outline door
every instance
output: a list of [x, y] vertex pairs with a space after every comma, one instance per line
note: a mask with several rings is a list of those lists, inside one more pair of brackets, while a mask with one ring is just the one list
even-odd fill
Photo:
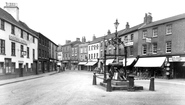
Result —
[[22, 68], [23, 64], [21, 63], [19, 63], [19, 76], [22, 77], [23, 77], [23, 66]]

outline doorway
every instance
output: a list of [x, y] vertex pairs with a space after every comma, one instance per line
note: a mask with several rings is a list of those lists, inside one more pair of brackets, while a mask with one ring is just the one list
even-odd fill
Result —
[[23, 77], [23, 66], [22, 68], [23, 64], [21, 63], [19, 63], [19, 76], [22, 77]]

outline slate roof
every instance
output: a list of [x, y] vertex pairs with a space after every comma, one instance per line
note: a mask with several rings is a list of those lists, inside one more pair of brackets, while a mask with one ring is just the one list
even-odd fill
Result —
[[157, 25], [166, 23], [178, 20], [183, 19], [185, 19], [185, 13], [178, 15], [167, 18], [161, 20], [155, 21], [146, 25], [141, 28], [141, 29], [150, 27], [155, 26]]
[[123, 31], [122, 32], [119, 36], [120, 36], [133, 32], [137, 30], [145, 24], [143, 23], [140, 24], [130, 28], [126, 29]]
[[[38, 37], [37, 35], [35, 35], [35, 33], [33, 33], [31, 30], [27, 29], [28, 26], [27, 25], [26, 26], [22, 24], [22, 23], [15, 20], [13, 16], [1, 8], [0, 8], [0, 19], [5, 20], [7, 22], [14, 25], [17, 27], [29, 33], [31, 33], [33, 36]], [[27, 27], [26, 27], [27, 26]]]

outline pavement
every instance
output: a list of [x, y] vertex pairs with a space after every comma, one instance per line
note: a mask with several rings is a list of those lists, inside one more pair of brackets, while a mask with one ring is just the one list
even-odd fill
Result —
[[8, 84], [20, 82], [33, 79], [41, 78], [46, 76], [53, 75], [57, 73], [56, 71], [51, 71], [53, 72], [49, 72], [36, 75], [32, 75], [23, 77], [11, 78], [13, 79], [0, 80], [0, 86], [7, 85]]

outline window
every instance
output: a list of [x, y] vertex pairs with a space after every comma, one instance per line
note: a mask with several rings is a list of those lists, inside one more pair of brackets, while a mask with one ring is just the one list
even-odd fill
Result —
[[33, 37], [33, 43], [35, 43], [35, 37]]
[[14, 73], [15, 73], [15, 62], [10, 63], [12, 64], [11, 68], [11, 72]]
[[41, 49], [39, 49], [39, 53], [38, 51], [39, 54], [39, 58], [41, 55]]
[[171, 41], [167, 41], [166, 44], [166, 53], [171, 53], [172, 49], [172, 42]]
[[35, 58], [35, 49], [33, 49], [33, 61]]
[[0, 19], [0, 29], [5, 30], [4, 28], [5, 26], [4, 22], [5, 24], [4, 20]]
[[130, 56], [133, 56], [133, 46], [130, 46]]
[[91, 50], [93, 50], [93, 44], [91, 47]]
[[89, 47], [89, 52], [90, 50], [90, 45]]
[[26, 63], [25, 67], [25, 71], [28, 72], [28, 63]]
[[15, 35], [15, 26], [13, 25], [11, 25], [11, 34]]
[[0, 54], [5, 54], [5, 40], [0, 39]]
[[97, 43], [97, 51], [99, 47]]
[[11, 42], [11, 55], [14, 56], [15, 56], [15, 43], [13, 42]]
[[166, 25], [166, 34], [169, 35], [167, 34], [172, 34], [172, 25], [170, 24], [168, 25]]
[[90, 54], [89, 55], [89, 59], [91, 59]]
[[157, 37], [158, 35], [158, 28], [154, 28], [153, 31], [153, 37]]
[[21, 30], [21, 38], [23, 38], [23, 30]]
[[142, 54], [145, 55], [147, 54], [147, 45], [143, 45], [142, 48]]
[[11, 67], [12, 67], [11, 63], [11, 59], [9, 58], [5, 58], [5, 73], [11, 73]]
[[103, 42], [101, 42], [100, 45], [100, 47], [103, 47]]
[[29, 42], [29, 33], [27, 33], [27, 39]]
[[101, 51], [101, 55], [99, 56], [103, 57], [103, 51]]
[[4, 73], [3, 72], [4, 66], [4, 62], [0, 62], [0, 74]]
[[152, 52], [153, 54], [157, 54], [157, 43], [153, 43], [152, 46]]
[[91, 54], [91, 59], [93, 59], [93, 54]]
[[133, 34], [131, 34], [130, 36], [130, 40], [132, 43], [133, 39]]
[[98, 57], [98, 53], [96, 53], [97, 58], [96, 56], [97, 59]]
[[24, 46], [22, 44], [20, 47], [21, 50], [20, 53], [21, 56], [19, 57], [23, 57], [23, 54], [22, 53], [24, 49]]
[[144, 40], [147, 36], [147, 30], [143, 30], [143, 38]]
[[27, 58], [29, 58], [29, 47], [27, 47]]
[[96, 57], [95, 52], [94, 54], [94, 60]]
[[111, 54], [111, 49], [110, 47], [108, 53]]
[[125, 36], [124, 38], [124, 42], [127, 43], [128, 41], [128, 36]]

